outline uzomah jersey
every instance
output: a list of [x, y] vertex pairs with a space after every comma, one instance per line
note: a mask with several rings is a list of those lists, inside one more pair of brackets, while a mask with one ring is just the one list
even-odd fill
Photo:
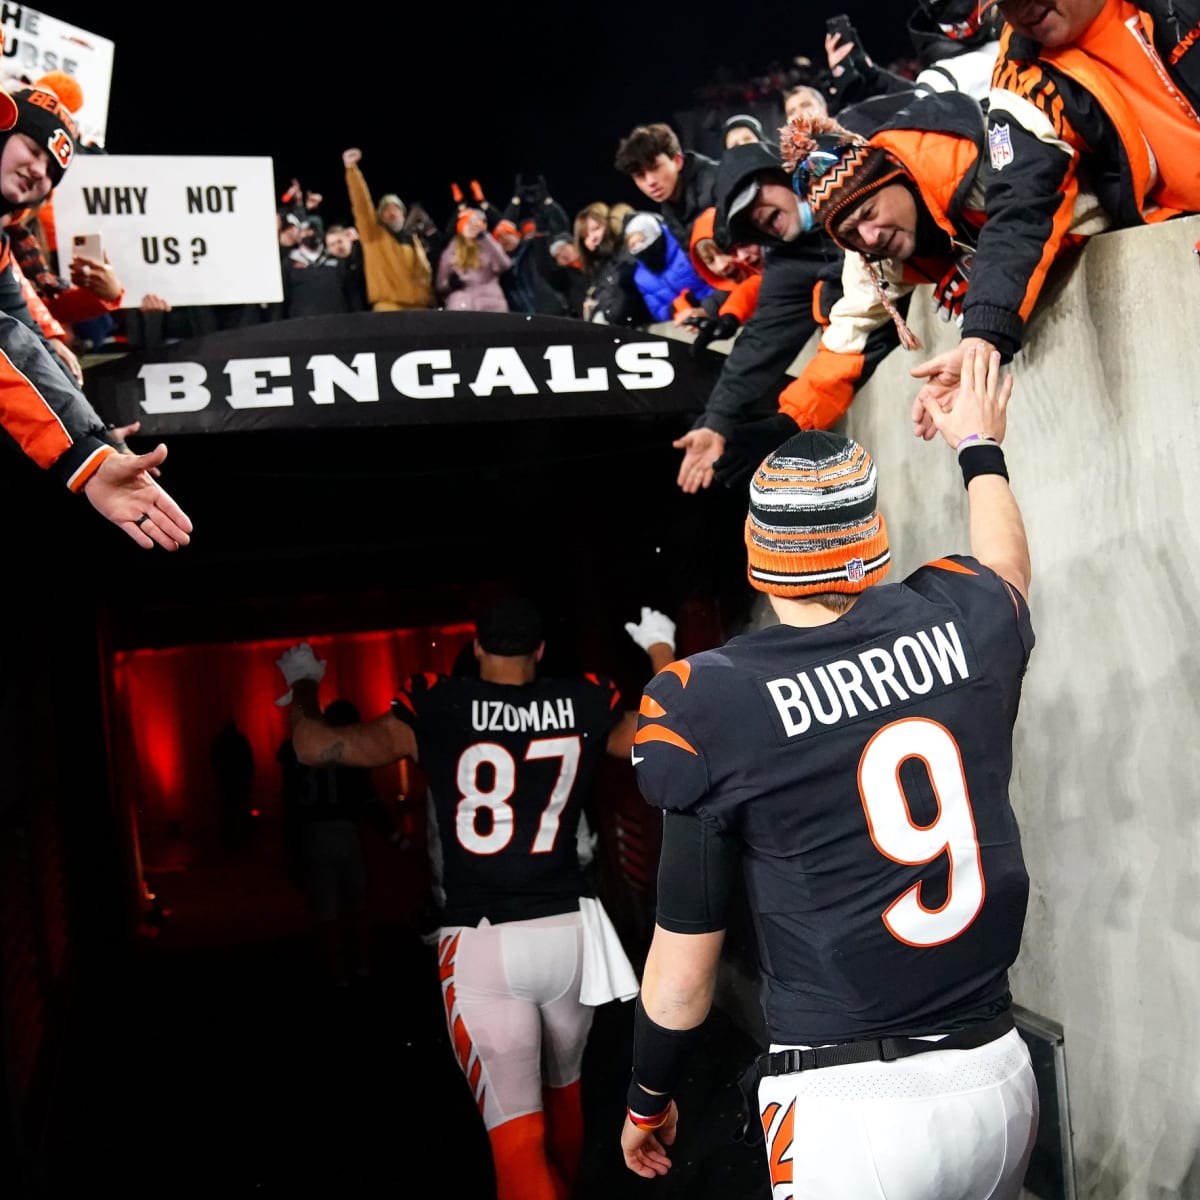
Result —
[[865, 1036], [942, 1033], [993, 1015], [1008, 1002], [1007, 971], [1019, 950], [1029, 886], [1017, 826], [1008, 798], [1012, 735], [1025, 667], [1034, 642], [1027, 605], [1000, 577], [971, 558], [957, 556], [926, 565], [898, 584], [869, 587], [850, 611], [829, 625], [805, 629], [779, 625], [734, 638], [724, 646], [670, 665], [645, 689], [634, 753], [639, 788], [652, 805], [708, 820], [739, 845], [764, 981], [764, 1015], [772, 1042], [803, 1045]]
[[425, 675], [412, 676], [392, 703], [393, 713], [414, 728], [421, 766], [429, 781], [443, 854], [444, 922], [450, 925], [476, 925], [484, 916], [494, 923], [535, 918], [575, 910], [584, 885], [576, 844], [580, 813], [611, 730], [624, 714], [616, 686], [605, 677], [544, 678], [524, 685], [496, 684], [472, 677]]

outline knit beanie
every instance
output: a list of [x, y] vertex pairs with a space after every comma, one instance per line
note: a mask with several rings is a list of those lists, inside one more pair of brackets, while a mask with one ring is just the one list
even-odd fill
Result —
[[48, 172], [53, 185], [59, 184], [74, 155], [78, 136], [75, 121], [63, 103], [50, 91], [34, 88], [17, 90], [11, 95], [17, 106], [17, 120], [11, 131], [29, 136], [38, 146], [46, 149], [49, 155]]
[[826, 431], [804, 430], [792, 437], [764, 460], [751, 480], [749, 510], [745, 526], [749, 582], [753, 588], [776, 596], [793, 598], [826, 593], [858, 593], [882, 579], [891, 564], [885, 521], [876, 506], [877, 483], [875, 463], [861, 445], [847, 438]]
[[519, 238], [521, 237], [521, 233], [515, 223], [508, 219], [502, 218], [496, 224], [492, 230], [493, 236], [499, 237], [502, 234], [510, 234]]
[[802, 203], [807, 205], [814, 225], [822, 225], [831, 238], [845, 249], [852, 249], [834, 235], [836, 226], [871, 194], [892, 182], [912, 179], [902, 164], [888, 152], [840, 126], [829, 117], [796, 118], [780, 129], [781, 151], [785, 168]]
[[759, 119], [751, 114], [737, 114], [727, 119], [724, 123], [722, 133], [726, 136], [733, 128], [744, 127], [749, 129], [761, 143], [767, 141], [765, 131]]
[[381, 217], [384, 209], [390, 205], [394, 205], [399, 208], [403, 215], [407, 217], [407, 207], [398, 195], [393, 193], [388, 193], [381, 197], [376, 207], [376, 213], [377, 217]]

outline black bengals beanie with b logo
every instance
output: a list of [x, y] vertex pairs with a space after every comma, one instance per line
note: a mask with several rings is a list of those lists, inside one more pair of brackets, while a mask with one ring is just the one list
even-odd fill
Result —
[[78, 134], [76, 124], [68, 109], [52, 92], [35, 88], [26, 88], [11, 93], [17, 108], [17, 119], [10, 132], [25, 134], [49, 153], [49, 174], [54, 187], [60, 183], [74, 156]]
[[891, 565], [886, 523], [877, 508], [876, 466], [867, 451], [855, 441], [829, 432], [809, 430], [794, 435], [764, 460], [752, 479], [745, 537], [748, 559], [747, 577], [754, 589], [781, 597], [793, 598], [828, 593], [858, 593], [882, 579]]

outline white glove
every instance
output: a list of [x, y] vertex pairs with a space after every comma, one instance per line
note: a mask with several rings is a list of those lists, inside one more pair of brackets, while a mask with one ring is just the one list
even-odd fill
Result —
[[286, 650], [276, 663], [289, 687], [288, 692], [276, 699], [275, 704], [282, 707], [291, 703], [293, 698], [291, 687], [298, 680], [309, 679], [319, 682], [325, 674], [326, 662], [317, 658], [310, 645], [305, 641]]
[[641, 623], [627, 622], [624, 627], [627, 633], [643, 650], [648, 651], [651, 645], [658, 643], [670, 644], [673, 652], [675, 645], [675, 624], [664, 614], [643, 605], [641, 609]]

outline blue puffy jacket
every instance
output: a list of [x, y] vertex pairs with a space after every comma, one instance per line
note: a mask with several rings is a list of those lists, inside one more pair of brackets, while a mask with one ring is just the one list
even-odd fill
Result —
[[664, 223], [662, 234], [667, 246], [664, 268], [660, 274], [652, 271], [639, 260], [634, 273], [634, 281], [643, 297], [648, 309], [655, 321], [669, 321], [673, 314], [673, 302], [684, 290], [690, 290], [699, 304], [715, 290], [697, 274], [688, 255]]

